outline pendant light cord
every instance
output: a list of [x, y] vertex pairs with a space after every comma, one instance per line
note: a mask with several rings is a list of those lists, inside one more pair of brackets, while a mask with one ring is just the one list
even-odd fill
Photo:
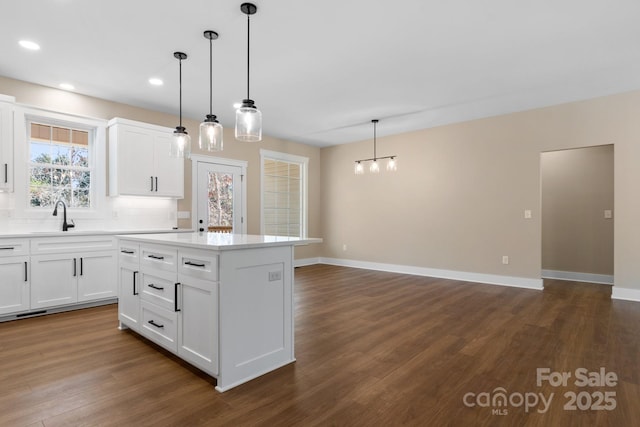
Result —
[[213, 115], [212, 108], [212, 61], [212, 38], [209, 39], [210, 43], [210, 115]]
[[250, 99], [250, 90], [249, 92], [250, 86], [250, 14], [247, 14], [247, 18], [248, 22], [247, 27], [247, 99]]
[[182, 129], [182, 59], [180, 59], [179, 62], [179, 118], [180, 126]]
[[374, 163], [377, 159], [376, 150], [376, 135], [377, 121], [375, 121], [373, 122], [374, 126]]

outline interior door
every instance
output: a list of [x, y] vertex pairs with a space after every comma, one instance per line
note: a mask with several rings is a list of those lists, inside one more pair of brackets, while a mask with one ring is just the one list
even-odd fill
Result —
[[212, 163], [198, 162], [197, 207], [197, 222], [196, 226], [198, 231], [237, 233], [245, 233], [242, 203], [243, 202], [244, 180], [242, 167]]

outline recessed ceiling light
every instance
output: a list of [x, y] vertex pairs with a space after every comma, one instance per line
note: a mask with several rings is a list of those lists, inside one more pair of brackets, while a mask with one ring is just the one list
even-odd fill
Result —
[[19, 42], [20, 46], [29, 50], [40, 50], [40, 46], [36, 43], [31, 41], [25, 40], [20, 40]]
[[149, 78], [148, 82], [152, 85], [157, 86], [162, 86], [163, 84], [163, 80], [159, 78]]
[[59, 84], [59, 86], [61, 89], [68, 90], [70, 91], [75, 89], [76, 88], [72, 85], [68, 83], [63, 83]]

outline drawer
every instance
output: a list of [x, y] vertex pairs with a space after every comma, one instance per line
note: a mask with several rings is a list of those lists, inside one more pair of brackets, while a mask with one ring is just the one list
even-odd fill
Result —
[[125, 241], [119, 243], [118, 254], [119, 260], [121, 264], [126, 264], [135, 266], [139, 265], [139, 244]]
[[116, 240], [114, 236], [107, 236], [101, 235], [99, 236], [87, 236], [53, 237], [35, 238], [31, 239], [31, 255], [62, 253], [68, 252], [101, 251], [116, 249]]
[[177, 250], [158, 245], [140, 245], [140, 267], [142, 272], [157, 275], [162, 275], [158, 272], [174, 273], [172, 275], [168, 273], [161, 276], [170, 279], [176, 275], [177, 271], [176, 261], [177, 257]]
[[18, 256], [29, 255], [29, 239], [13, 238], [8, 238], [6, 239], [0, 239], [0, 257]]
[[141, 318], [140, 331], [145, 337], [175, 353], [177, 352], [177, 313], [164, 309], [146, 301], [141, 300]]
[[218, 257], [217, 252], [185, 249], [180, 249], [178, 252], [178, 272], [182, 275], [210, 281], [218, 281]]
[[175, 298], [178, 286], [176, 285], [175, 281], [154, 276], [147, 274], [143, 274], [142, 279], [142, 286], [140, 289], [142, 299], [153, 303], [170, 311], [175, 311]]

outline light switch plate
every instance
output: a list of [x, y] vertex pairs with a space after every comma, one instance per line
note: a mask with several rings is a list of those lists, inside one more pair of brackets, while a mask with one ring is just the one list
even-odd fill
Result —
[[272, 271], [270, 272], [269, 273], [269, 281], [275, 281], [282, 280], [282, 272], [280, 271]]
[[604, 210], [604, 218], [607, 219], [611, 219], [612, 217], [612, 210]]
[[525, 210], [524, 213], [524, 218], [527, 219], [531, 219], [532, 217], [532, 211], [530, 210]]

